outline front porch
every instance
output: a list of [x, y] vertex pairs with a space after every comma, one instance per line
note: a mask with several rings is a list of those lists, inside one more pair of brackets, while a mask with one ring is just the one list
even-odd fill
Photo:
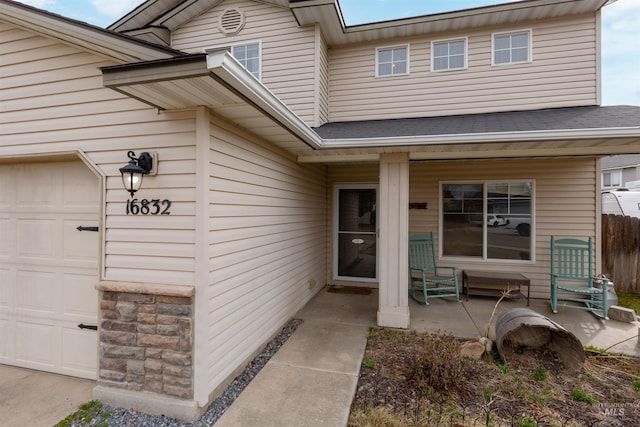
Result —
[[[495, 341], [495, 322], [500, 314], [512, 308], [518, 307], [531, 309], [561, 325], [576, 336], [584, 346], [592, 346], [604, 349], [616, 344], [610, 351], [640, 356], [640, 345], [638, 341], [638, 333], [640, 322], [628, 323], [612, 320], [602, 320], [585, 311], [573, 309], [561, 308], [557, 314], [552, 313], [549, 299], [531, 299], [529, 308], [526, 304], [526, 299], [520, 299], [505, 299], [499, 304], [489, 329], [489, 337]], [[475, 339], [485, 334], [490, 317], [498, 298], [471, 296], [469, 301], [449, 302], [438, 298], [431, 300], [428, 306], [420, 305], [409, 298], [410, 325], [409, 329], [419, 332], [440, 332], [449, 333], [458, 338], [465, 339]], [[338, 322], [354, 324], [366, 324], [373, 327], [377, 326], [376, 317], [379, 300], [378, 289], [373, 289], [370, 295], [337, 294], [322, 290], [298, 314], [304, 318], [316, 318], [331, 319]]]

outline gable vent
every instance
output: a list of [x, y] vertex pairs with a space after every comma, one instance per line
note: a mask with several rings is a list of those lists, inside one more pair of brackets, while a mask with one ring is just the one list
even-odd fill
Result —
[[235, 9], [225, 9], [220, 17], [219, 25], [222, 32], [226, 34], [233, 34], [239, 32], [243, 27], [245, 22], [244, 18], [244, 14], [241, 10]]

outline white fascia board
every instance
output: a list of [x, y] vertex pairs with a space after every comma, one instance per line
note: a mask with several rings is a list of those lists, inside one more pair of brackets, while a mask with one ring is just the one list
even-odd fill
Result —
[[501, 132], [466, 134], [434, 135], [428, 136], [421, 135], [415, 136], [368, 138], [336, 139], [323, 139], [321, 145], [325, 149], [372, 148], [378, 147], [397, 146], [434, 145], [503, 142], [544, 141], [555, 140], [604, 138], [640, 137], [640, 127], [626, 127], [622, 128], [611, 128], [555, 130], [508, 132]]
[[294, 113], [278, 98], [258, 80], [229, 53], [224, 50], [207, 54], [207, 67], [211, 73], [233, 87], [233, 89], [274, 119], [284, 127], [314, 149], [322, 148], [322, 139], [302, 120]]

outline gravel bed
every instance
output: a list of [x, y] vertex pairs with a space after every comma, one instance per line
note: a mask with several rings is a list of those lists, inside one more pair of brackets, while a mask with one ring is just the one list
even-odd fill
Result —
[[176, 419], [163, 416], [152, 415], [133, 410], [114, 407], [104, 404], [100, 412], [90, 420], [84, 419], [80, 421], [75, 420], [69, 425], [78, 427], [91, 426], [142, 427], [201, 427], [212, 426], [224, 413], [262, 368], [289, 338], [303, 321], [298, 319], [293, 319], [284, 327], [247, 366], [244, 370], [211, 405], [198, 421], [186, 423]]

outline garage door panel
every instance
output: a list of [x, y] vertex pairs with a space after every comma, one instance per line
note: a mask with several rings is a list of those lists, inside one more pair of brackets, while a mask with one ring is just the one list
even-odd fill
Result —
[[100, 195], [95, 189], [95, 178], [87, 168], [74, 168], [74, 169], [63, 170], [62, 187], [63, 192], [62, 197], [63, 205], [67, 207], [87, 207], [92, 209], [98, 205]]
[[95, 276], [90, 274], [80, 275], [82, 274], [65, 274], [63, 281], [64, 285], [63, 312], [66, 318], [73, 317], [77, 317], [79, 321], [83, 320], [93, 322], [97, 319], [98, 297], [95, 287]]
[[12, 244], [13, 239], [11, 239], [10, 226], [10, 220], [4, 217], [0, 217], [0, 257], [8, 257], [10, 253], [11, 248], [15, 247], [15, 244]]
[[23, 321], [18, 321], [16, 324], [16, 360], [30, 367], [45, 369], [52, 369], [55, 365], [55, 353], [50, 350], [58, 347], [59, 338], [54, 326], [42, 323]]
[[0, 361], [5, 362], [12, 357], [10, 353], [12, 347], [13, 339], [10, 334], [14, 329], [8, 319], [4, 319], [0, 316]]
[[99, 251], [98, 245], [95, 244], [97, 233], [92, 231], [78, 231], [77, 226], [97, 226], [97, 221], [84, 218], [74, 218], [72, 219], [67, 219], [63, 221], [64, 242], [63, 255], [64, 260], [69, 261], [76, 261], [97, 266], [97, 262]]
[[51, 209], [62, 205], [59, 194], [61, 181], [59, 178], [61, 171], [56, 171], [57, 164], [37, 163], [39, 164], [27, 164], [15, 165], [16, 173], [15, 172], [16, 179], [22, 189], [28, 189], [28, 191], [16, 191], [16, 208], [21, 209], [28, 208], [33, 209], [37, 208], [42, 209]]
[[16, 312], [30, 312], [34, 315], [45, 313], [55, 313], [57, 311], [58, 302], [60, 298], [60, 288], [58, 284], [58, 279], [56, 273], [42, 271], [18, 270], [16, 276]]
[[0, 359], [3, 363], [94, 379], [97, 375], [97, 331], [78, 329], [80, 323], [96, 325], [98, 321], [98, 300], [95, 285], [98, 279], [99, 233], [76, 230], [78, 226], [98, 226], [99, 220], [100, 194], [98, 180], [81, 161], [76, 161], [31, 164], [0, 164]]
[[13, 275], [11, 270], [7, 268], [0, 268], [0, 312], [2, 312], [5, 308], [4, 312], [9, 306], [10, 302], [11, 291], [13, 288], [13, 281], [12, 279]]
[[32, 258], [49, 259], [54, 260], [56, 257], [56, 248], [54, 243], [54, 239], [59, 236], [57, 232], [56, 220], [32, 219], [19, 219], [17, 222], [17, 256], [23, 258]]
[[97, 370], [97, 359], [96, 340], [97, 332], [92, 330], [81, 330], [75, 325], [70, 325], [62, 329], [62, 364], [67, 374], [90, 378], [95, 378]]

